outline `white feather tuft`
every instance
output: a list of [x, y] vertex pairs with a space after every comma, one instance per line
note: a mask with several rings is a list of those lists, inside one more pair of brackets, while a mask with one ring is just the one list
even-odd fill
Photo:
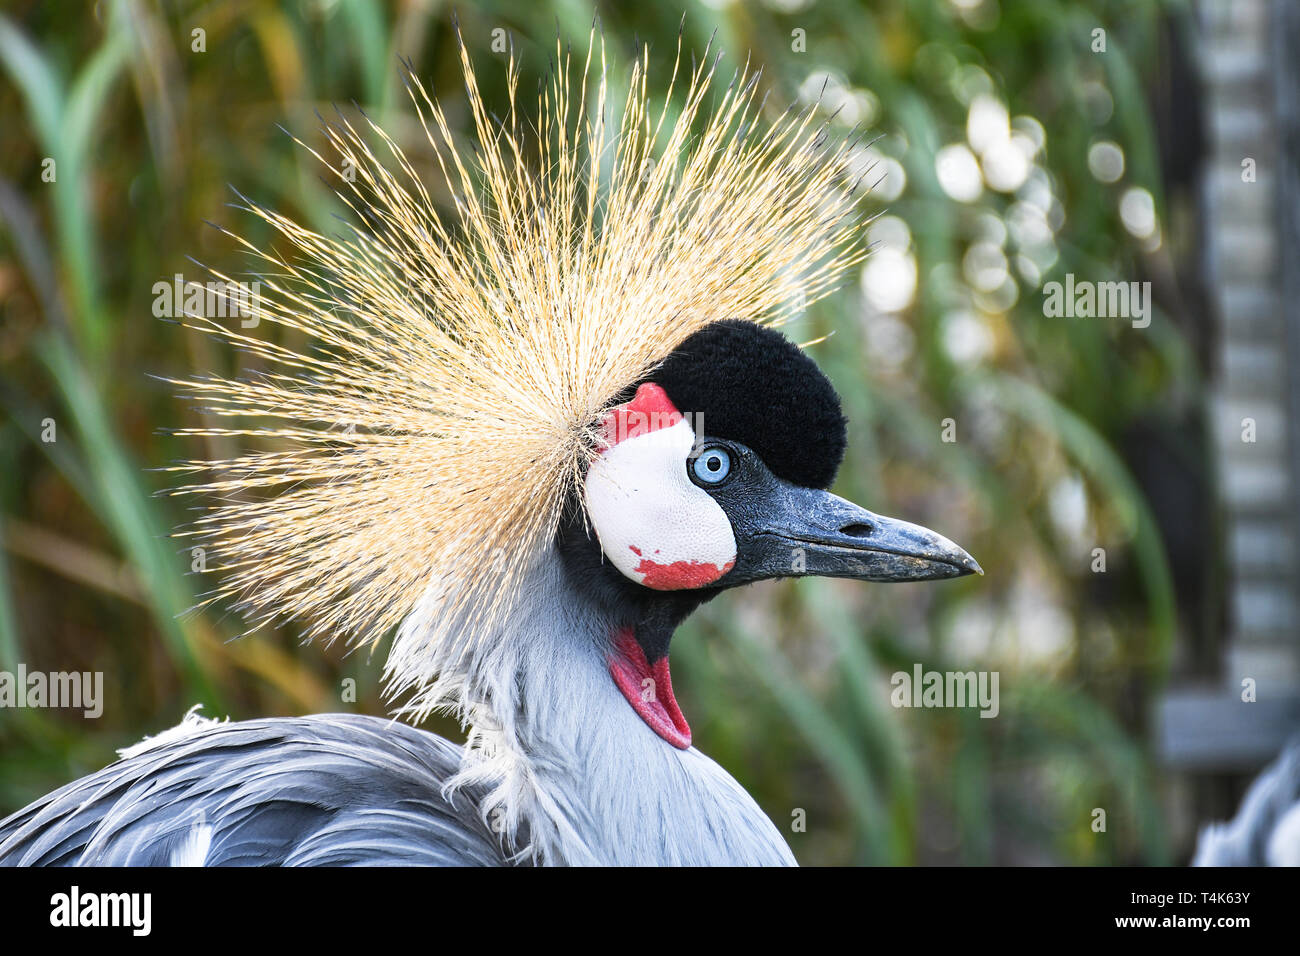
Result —
[[170, 867], [200, 867], [205, 866], [213, 835], [213, 827], [205, 822], [201, 813], [198, 822], [185, 835], [179, 844], [173, 849], [170, 859]]
[[154, 748], [197, 733], [227, 721], [204, 717], [198, 714], [203, 705], [198, 703], [187, 711], [180, 723], [153, 736], [147, 736], [138, 743], [117, 750], [120, 759], [129, 759]]

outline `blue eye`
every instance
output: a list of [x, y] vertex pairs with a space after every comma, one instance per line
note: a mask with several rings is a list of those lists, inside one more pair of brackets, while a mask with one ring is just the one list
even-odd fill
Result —
[[725, 448], [718, 446], [712, 446], [703, 450], [692, 462], [692, 470], [695, 478], [700, 484], [715, 485], [726, 479], [731, 469], [731, 456]]

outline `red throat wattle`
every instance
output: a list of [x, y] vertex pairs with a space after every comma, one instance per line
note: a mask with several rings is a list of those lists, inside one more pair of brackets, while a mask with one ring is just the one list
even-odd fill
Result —
[[628, 702], [649, 728], [668, 743], [680, 749], [688, 749], [691, 745], [691, 731], [675, 699], [672, 687], [667, 654], [650, 666], [642, 647], [636, 640], [631, 628], [623, 628], [615, 635], [614, 650], [610, 660], [610, 672], [616, 685]]

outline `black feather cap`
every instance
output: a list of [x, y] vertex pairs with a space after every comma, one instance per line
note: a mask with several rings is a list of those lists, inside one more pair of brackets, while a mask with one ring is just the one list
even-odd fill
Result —
[[745, 320], [729, 319], [712, 323], [684, 340], [646, 379], [662, 387], [679, 411], [702, 417], [702, 435], [736, 441], [755, 451], [773, 473], [791, 483], [814, 488], [828, 488], [833, 482], [844, 453], [846, 441], [846, 425], [837, 392], [815, 363], [797, 346], [776, 329]]

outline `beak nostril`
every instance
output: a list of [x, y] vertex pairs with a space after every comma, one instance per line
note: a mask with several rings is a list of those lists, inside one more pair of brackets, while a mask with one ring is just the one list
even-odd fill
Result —
[[855, 523], [844, 526], [840, 529], [840, 533], [847, 536], [858, 538], [865, 538], [871, 535], [874, 531], [873, 526], [863, 523]]

